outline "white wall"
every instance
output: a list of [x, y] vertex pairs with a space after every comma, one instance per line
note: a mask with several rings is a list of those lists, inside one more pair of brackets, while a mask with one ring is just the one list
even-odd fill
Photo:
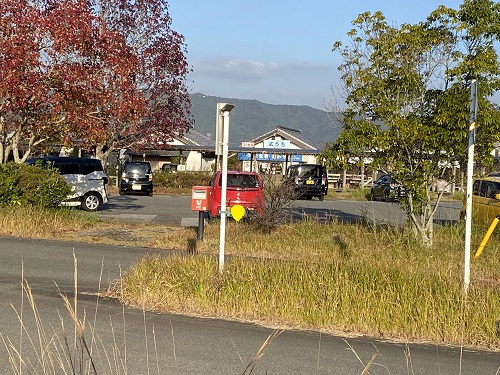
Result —
[[212, 166], [215, 162], [214, 158], [206, 159], [202, 158], [202, 153], [195, 151], [190, 151], [185, 163], [185, 171], [212, 171]]

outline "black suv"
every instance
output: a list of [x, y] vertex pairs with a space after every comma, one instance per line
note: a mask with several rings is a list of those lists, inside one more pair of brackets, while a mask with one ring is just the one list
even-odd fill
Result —
[[295, 191], [299, 198], [303, 197], [309, 200], [316, 196], [320, 201], [324, 200], [325, 195], [328, 193], [328, 179], [326, 167], [319, 164], [296, 164], [298, 165], [293, 165], [287, 168], [286, 180], [294, 185]]
[[153, 194], [153, 176], [151, 166], [149, 162], [132, 161], [130, 162], [125, 162], [123, 168], [120, 186], [120, 195], [123, 195], [127, 193], [143, 193], [152, 196]]

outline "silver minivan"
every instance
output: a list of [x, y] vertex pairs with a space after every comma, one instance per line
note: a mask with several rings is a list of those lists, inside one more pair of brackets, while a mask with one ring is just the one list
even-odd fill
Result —
[[96, 211], [101, 209], [102, 205], [108, 202], [107, 188], [108, 178], [105, 173], [100, 159], [72, 157], [63, 157], [50, 156], [30, 159], [25, 164], [32, 165], [39, 165], [44, 168], [56, 168], [59, 172], [73, 188], [72, 192], [61, 204], [61, 206], [79, 207], [86, 211]]

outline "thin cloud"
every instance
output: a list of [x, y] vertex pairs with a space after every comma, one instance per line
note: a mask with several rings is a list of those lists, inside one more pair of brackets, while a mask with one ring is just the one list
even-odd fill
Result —
[[246, 80], [263, 79], [268, 72], [279, 69], [279, 64], [271, 62], [272, 63], [268, 63], [252, 60], [240, 60], [225, 58], [221, 58], [214, 60], [206, 60], [194, 62], [193, 65], [195, 73], [204, 75], [208, 75], [221, 78], [231, 79]]
[[286, 64], [283, 66], [290, 69], [294, 69], [303, 71], [314, 70], [314, 71], [321, 70], [328, 70], [332, 69], [332, 64], [322, 63], [317, 63], [305, 61], [304, 61], [294, 63]]

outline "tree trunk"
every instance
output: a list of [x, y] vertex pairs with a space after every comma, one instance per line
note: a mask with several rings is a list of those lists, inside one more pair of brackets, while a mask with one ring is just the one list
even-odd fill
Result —
[[359, 188], [362, 189], [364, 188], [365, 182], [365, 169], [364, 158], [362, 158], [361, 161], [360, 171], [361, 179]]
[[100, 144], [95, 147], [95, 155], [97, 159], [101, 160], [103, 166], [107, 164], [106, 163], [107, 159], [113, 150], [113, 149], [104, 144]]
[[433, 244], [433, 220], [434, 212], [430, 204], [430, 199], [426, 204], [425, 202], [425, 207], [422, 207], [422, 214], [418, 215], [415, 214], [415, 208], [413, 205], [413, 201], [411, 196], [406, 197], [407, 201], [407, 217], [409, 221], [410, 228], [416, 240], [420, 242], [423, 246], [427, 247], [431, 247]]

